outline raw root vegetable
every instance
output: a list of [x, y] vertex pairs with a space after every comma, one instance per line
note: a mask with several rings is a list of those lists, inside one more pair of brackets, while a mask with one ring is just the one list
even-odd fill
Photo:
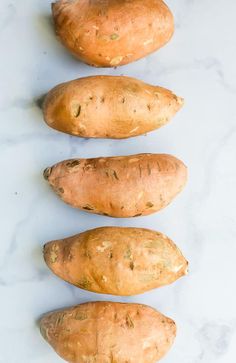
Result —
[[62, 42], [72, 54], [84, 62], [97, 67], [114, 67], [130, 63], [144, 57], [165, 45], [172, 37], [174, 30], [174, 20], [171, 12], [165, 3], [161, 0], [92, 0], [60, 0], [52, 4], [52, 10], [56, 33]]
[[65, 202], [72, 206], [83, 210], [92, 213], [121, 218], [143, 216], [154, 213], [167, 206], [182, 189], [185, 185], [187, 180], [187, 168], [182, 162], [173, 156], [164, 154], [140, 154], [136, 155], [113, 157], [104, 157], [89, 159], [74, 159], [63, 161], [49, 168], [44, 171], [44, 176], [54, 190], [61, 198]]
[[176, 326], [173, 320], [168, 318], [152, 308], [145, 305], [137, 304], [126, 304], [107, 302], [94, 302], [80, 305], [60, 311], [50, 313], [43, 317], [40, 323], [41, 333], [45, 339], [62, 358], [71, 363], [126, 363], [155, 363], [165, 355], [171, 347], [174, 341], [176, 334]]
[[121, 76], [93, 76], [79, 79], [58, 85], [49, 92], [44, 103], [44, 119], [49, 126], [57, 130], [73, 135], [82, 137], [103, 138], [114, 138], [118, 139], [131, 137], [143, 134], [159, 128], [167, 123], [183, 105], [183, 99], [177, 96], [167, 89], [150, 85], [133, 78]]
[[70, 283], [80, 288], [94, 292], [105, 294], [109, 294], [123, 296], [129, 296], [138, 294], [172, 283], [187, 273], [188, 263], [176, 245], [166, 236], [158, 232], [146, 229], [137, 228], [104, 227], [87, 231], [72, 237], [47, 243], [44, 247], [44, 258], [48, 266], [57, 276]]

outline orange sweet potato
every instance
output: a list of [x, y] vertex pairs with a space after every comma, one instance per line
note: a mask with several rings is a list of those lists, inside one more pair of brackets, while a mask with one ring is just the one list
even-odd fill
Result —
[[143, 134], [159, 128], [167, 123], [183, 105], [183, 99], [177, 96], [170, 91], [164, 88], [150, 85], [133, 78], [121, 76], [93, 76], [79, 79], [58, 85], [49, 92], [44, 103], [44, 119], [48, 125], [57, 130], [73, 135], [82, 137], [105, 138], [114, 138], [118, 139], [131, 137]]
[[182, 189], [186, 183], [187, 177], [187, 168], [182, 162], [173, 156], [164, 154], [140, 154], [135, 155], [116, 157], [103, 157], [91, 159], [75, 159], [63, 161], [44, 171], [44, 176], [57, 194], [62, 198], [64, 202], [88, 212], [92, 213], [101, 214], [113, 217], [129, 217], [144, 216], [158, 211], [167, 206]]
[[87, 231], [72, 237], [47, 243], [44, 247], [44, 258], [49, 268], [58, 276], [64, 280], [80, 288], [94, 292], [105, 294], [109, 294], [127, 296], [139, 294], [149, 290], [169, 284], [175, 281], [179, 278], [187, 273], [188, 263], [176, 245], [166, 236], [158, 232], [141, 228], [104, 227]]
[[168, 318], [152, 308], [145, 305], [137, 304], [126, 304], [107, 302], [93, 302], [84, 304], [47, 314], [41, 321], [40, 325], [41, 333], [45, 339], [62, 358], [71, 363], [155, 363], [165, 355], [173, 344], [176, 334], [176, 327], [174, 321]]
[[91, 65], [99, 67], [112, 67], [126, 64], [139, 59], [155, 51], [165, 45], [172, 37], [174, 30], [174, 23], [173, 16], [166, 4], [161, 0], [72, 0], [60, 0], [52, 5], [52, 10], [56, 33], [64, 45], [71, 52], [79, 59]]

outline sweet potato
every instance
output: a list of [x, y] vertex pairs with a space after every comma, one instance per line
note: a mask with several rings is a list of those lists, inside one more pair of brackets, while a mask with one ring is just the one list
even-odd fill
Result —
[[79, 79], [58, 85], [49, 92], [44, 103], [44, 119], [48, 125], [57, 130], [73, 135], [84, 137], [109, 138], [126, 138], [143, 134], [158, 128], [166, 124], [176, 113], [183, 106], [183, 99], [175, 95], [170, 91], [160, 87], [152, 86], [136, 79], [122, 76], [93, 76]]
[[152, 308], [145, 305], [135, 304], [126, 304], [107, 302], [97, 302], [93, 303], [87, 303], [63, 310], [51, 313], [42, 318], [40, 325], [42, 335], [45, 339], [62, 358], [71, 363], [155, 363], [165, 355], [173, 343], [176, 335], [176, 326], [173, 320], [168, 318]]
[[49, 268], [58, 276], [64, 280], [80, 288], [94, 292], [105, 294], [110, 294], [124, 296], [128, 296], [142, 293], [146, 291], [172, 283], [187, 273], [187, 268], [188, 264], [178, 248], [170, 239], [161, 233], [146, 229], [138, 228], [103, 227], [87, 231], [78, 235], [68, 238], [47, 243], [44, 247], [44, 258]]
[[52, 10], [55, 26], [56, 33], [64, 45], [78, 58], [88, 64], [99, 67], [111, 67], [123, 65], [137, 60], [155, 51], [165, 45], [172, 37], [174, 30], [174, 21], [173, 16], [166, 4], [161, 0], [87, 0], [60, 0], [52, 5]]
[[164, 154], [140, 154], [135, 155], [116, 157], [104, 157], [89, 159], [75, 159], [63, 161], [44, 171], [44, 176], [57, 194], [62, 198], [64, 202], [88, 212], [92, 213], [105, 215], [113, 217], [129, 217], [144, 216], [158, 211], [168, 205], [172, 200], [183, 188], [187, 179], [187, 168], [182, 162], [173, 156]]

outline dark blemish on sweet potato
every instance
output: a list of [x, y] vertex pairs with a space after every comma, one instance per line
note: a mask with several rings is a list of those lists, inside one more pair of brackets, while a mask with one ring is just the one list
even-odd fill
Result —
[[68, 161], [66, 164], [67, 167], [72, 168], [77, 166], [81, 163], [80, 162], [79, 160], [70, 160], [72, 161]]
[[150, 112], [151, 110], [151, 105], [149, 104], [147, 104], [147, 107]]
[[75, 316], [75, 319], [78, 320], [83, 321], [81, 320], [86, 320], [88, 317], [86, 313], [84, 312], [77, 312]]
[[122, 101], [123, 105], [124, 104], [126, 100], [123, 96]]
[[126, 319], [126, 324], [128, 328], [134, 328], [134, 324], [129, 314], [127, 314]]
[[112, 172], [114, 172], [114, 176], [116, 180], [119, 180], [118, 176], [115, 170]]
[[109, 214], [105, 213], [99, 213], [104, 216], [109, 216]]
[[109, 177], [113, 177], [117, 180], [119, 180], [119, 178], [116, 171], [112, 169], [106, 169], [105, 172], [108, 178]]
[[105, 101], [105, 97], [101, 97], [101, 103], [104, 103]]
[[134, 263], [135, 262], [131, 261], [129, 267], [130, 265], [130, 268], [133, 272], [134, 268]]
[[111, 260], [113, 258], [113, 254], [114, 253], [110, 252], [109, 257]]
[[93, 163], [91, 162], [87, 164], [83, 167], [83, 169], [85, 172], [93, 170], [96, 170], [96, 165]]
[[93, 96], [91, 96], [90, 95], [89, 100], [93, 100]]
[[77, 281], [77, 286], [79, 286], [81, 288], [87, 289], [91, 287], [92, 284], [91, 281], [89, 281], [87, 277], [83, 277], [78, 283]]
[[46, 94], [44, 94], [40, 96], [36, 99], [34, 101], [38, 108], [43, 109], [45, 100], [46, 98]]
[[110, 39], [113, 40], [117, 40], [119, 38], [119, 34], [115, 33], [113, 33], [112, 35], [111, 33]]
[[52, 169], [53, 168], [49, 167], [45, 169], [43, 173], [43, 175], [46, 181], [47, 180], [48, 180], [51, 174], [52, 170]]
[[92, 210], [96, 209], [92, 206], [88, 205], [81, 207], [85, 210]]
[[132, 111], [135, 113], [138, 111], [135, 109]]
[[64, 192], [64, 190], [61, 186], [59, 189], [58, 187], [58, 192], [61, 194], [65, 193]]
[[78, 105], [78, 107], [74, 115], [74, 117], [77, 117], [75, 118], [79, 117], [79, 116], [81, 112], [81, 105]]
[[147, 208], [151, 208], [155, 205], [151, 202], [147, 202], [146, 205]]
[[121, 210], [125, 209], [124, 208], [124, 206], [121, 206]]
[[158, 161], [157, 164], [158, 171], [161, 171], [161, 169]]
[[151, 175], [151, 169], [149, 163], [147, 164], [148, 174], [149, 175]]
[[142, 216], [142, 213], [141, 213], [134, 215], [134, 217], [137, 217]]

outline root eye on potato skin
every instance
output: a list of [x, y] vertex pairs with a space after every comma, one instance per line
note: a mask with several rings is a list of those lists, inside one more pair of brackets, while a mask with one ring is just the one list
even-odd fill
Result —
[[77, 117], [75, 118], [79, 117], [80, 113], [81, 115], [81, 105], [79, 105], [76, 112], [75, 111], [74, 117]]
[[67, 167], [72, 168], [73, 168], [79, 165], [80, 163], [80, 161], [78, 160], [71, 160], [73, 161], [68, 161], [66, 164]]

